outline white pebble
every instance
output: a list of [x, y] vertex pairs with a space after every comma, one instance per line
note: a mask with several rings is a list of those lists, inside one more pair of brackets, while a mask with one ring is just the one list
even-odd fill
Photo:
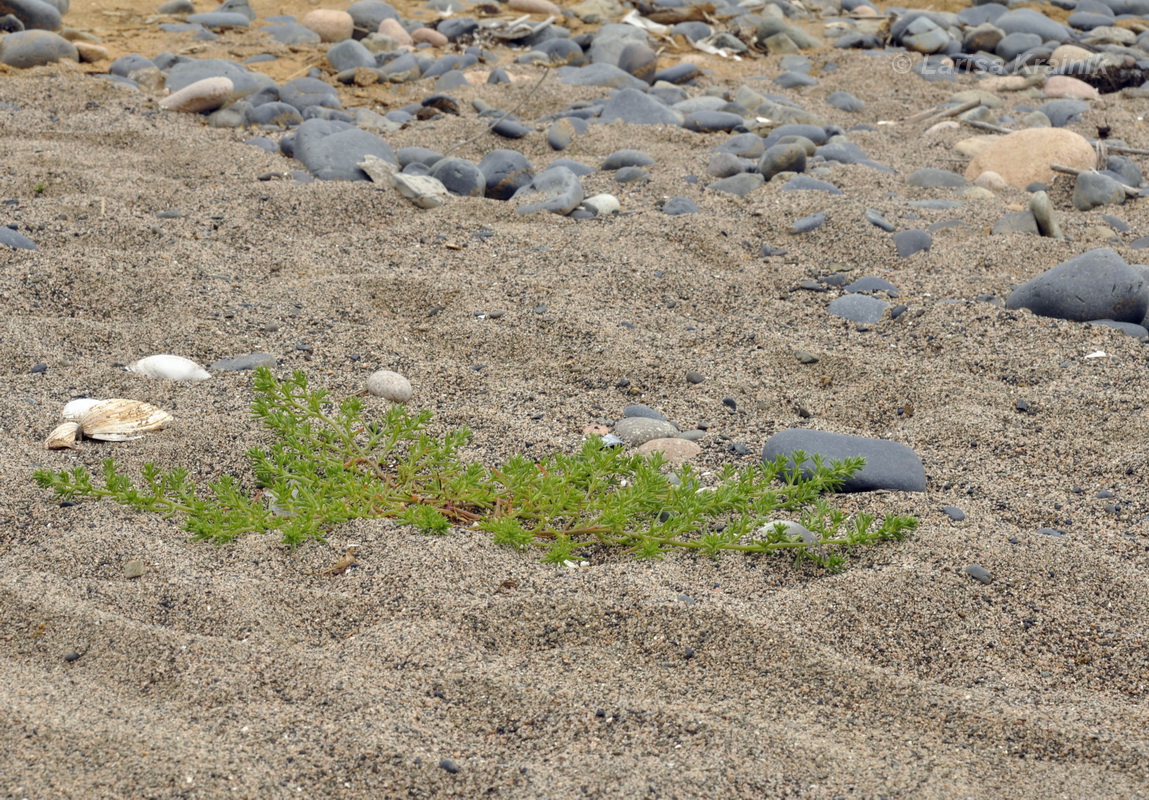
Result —
[[234, 83], [228, 77], [213, 77], [197, 81], [159, 101], [159, 106], [166, 110], [189, 113], [199, 113], [217, 109], [224, 105], [234, 92]]
[[131, 364], [126, 369], [131, 372], [150, 378], [167, 380], [195, 382], [208, 379], [212, 376], [202, 367], [192, 360], [179, 356], [167, 354], [160, 354], [147, 357]]
[[413, 390], [410, 381], [400, 374], [386, 370], [379, 370], [372, 374], [367, 381], [367, 388], [371, 394], [396, 403], [405, 403], [413, 396]]

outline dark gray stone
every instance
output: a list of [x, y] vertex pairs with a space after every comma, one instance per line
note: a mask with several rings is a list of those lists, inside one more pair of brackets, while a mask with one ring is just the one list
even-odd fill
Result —
[[738, 114], [720, 111], [697, 111], [688, 115], [683, 122], [683, 126], [692, 131], [699, 132], [727, 132], [743, 126], [745, 122], [744, 118]]
[[699, 213], [701, 210], [693, 201], [686, 197], [679, 196], [668, 199], [662, 206], [662, 212], [668, 215], [675, 216], [689, 214]]
[[532, 132], [532, 128], [512, 118], [505, 118], [498, 121], [495, 125], [490, 128], [492, 132], [504, 138], [515, 139], [521, 139], [526, 137]]
[[346, 8], [347, 12], [352, 16], [354, 27], [353, 38], [358, 40], [378, 31], [380, 23], [387, 19], [399, 19], [396, 9], [383, 0], [359, 0]]
[[809, 75], [801, 72], [791, 71], [780, 73], [772, 82], [781, 88], [786, 89], [807, 86], [814, 86], [818, 84], [818, 80]]
[[763, 177], [757, 173], [743, 173], [716, 181], [708, 185], [707, 189], [711, 191], [733, 194], [737, 196], [745, 196], [760, 188], [764, 183]]
[[327, 51], [326, 56], [332, 67], [338, 72], [355, 69], [360, 67], [369, 68], [374, 68], [376, 64], [375, 56], [361, 43], [353, 39], [349, 39], [333, 44]]
[[657, 67], [657, 56], [645, 41], [631, 41], [624, 46], [619, 54], [617, 64], [619, 68], [648, 84], [652, 84]]
[[800, 173], [805, 171], [807, 164], [807, 157], [806, 150], [799, 144], [778, 144], [769, 147], [759, 161], [758, 169], [764, 180], [768, 181], [780, 172], [791, 172]]
[[522, 187], [528, 185], [534, 176], [533, 166], [523, 154], [515, 150], [497, 149], [487, 154], [480, 162], [478, 167], [485, 180], [485, 194], [488, 198], [507, 201]]
[[452, 42], [458, 41], [462, 37], [471, 35], [478, 29], [479, 25], [478, 20], [472, 17], [465, 16], [463, 17], [455, 17], [440, 20], [436, 26], [436, 30], [444, 35]]
[[561, 67], [556, 71], [561, 83], [569, 85], [596, 86], [608, 86], [620, 89], [644, 90], [648, 85], [640, 79], [626, 72], [613, 64], [605, 63], [595, 63], [580, 67]]
[[61, 12], [51, 4], [42, 0], [0, 0], [0, 15], [10, 15], [19, 20], [25, 30], [34, 30], [57, 31], [62, 27], [62, 19]]
[[308, 108], [314, 106], [338, 109], [342, 107], [336, 88], [325, 83], [319, 79], [307, 77], [301, 77], [285, 83], [280, 89], [280, 100], [295, 107], [302, 113]]
[[844, 291], [849, 293], [870, 292], [882, 292], [891, 297], [898, 297], [901, 291], [893, 284], [883, 279], [872, 276], [864, 276], [842, 287]]
[[74, 45], [62, 37], [47, 30], [34, 29], [9, 33], [0, 37], [0, 63], [19, 69], [41, 66], [63, 60], [79, 61], [79, 55]]
[[865, 103], [860, 99], [845, 91], [836, 91], [829, 95], [826, 100], [828, 104], [844, 112], [853, 113], [862, 111], [865, 107]]
[[1140, 340], [1149, 336], [1149, 331], [1143, 325], [1127, 322], [1120, 322], [1108, 319], [1103, 319], [1099, 320], [1091, 320], [1088, 324], [1112, 328], [1132, 337]]
[[[841, 492], [858, 492], [878, 490], [921, 492], [926, 489], [926, 477], [921, 460], [909, 447], [893, 441], [804, 429], [788, 429], [775, 434], [769, 438], [765, 444], [762, 457], [764, 462], [772, 462], [780, 456], [787, 456], [789, 469], [793, 470], [796, 466], [791, 456], [796, 451], [803, 451], [808, 458], [816, 454], [826, 461], [861, 456], [866, 462], [861, 470], [844, 483]], [[812, 474], [811, 465], [808, 461], [799, 467], [804, 475]]]
[[1049, 40], [1063, 42], [1071, 39], [1071, 34], [1067, 28], [1035, 10], [1026, 8], [1013, 10], [1003, 13], [994, 20], [995, 25], [1007, 34], [1016, 32], [1036, 34], [1044, 41]]
[[460, 158], [450, 157], [440, 159], [431, 167], [430, 176], [442, 182], [450, 193], [458, 196], [471, 197], [484, 197], [486, 190], [486, 179], [479, 166], [468, 160]]
[[1124, 204], [1127, 196], [1124, 185], [1113, 177], [1099, 172], [1082, 172], [1076, 176], [1072, 199], [1074, 206], [1080, 211], [1088, 211], [1099, 206]]
[[1145, 277], [1141, 270], [1128, 264], [1115, 252], [1107, 248], [1099, 248], [1087, 252], [1066, 261], [1014, 289], [1005, 302], [1008, 309], [1028, 308], [1037, 315], [1078, 321], [1106, 319], [1140, 324], [1145, 318], [1149, 303]]
[[980, 583], [988, 585], [993, 582], [993, 576], [989, 571], [979, 564], [974, 563], [965, 567], [964, 572], [972, 578]]
[[282, 128], [294, 127], [302, 123], [303, 119], [300, 113], [294, 106], [276, 101], [248, 108], [246, 114], [247, 123], [253, 126], [262, 127], [266, 126]]
[[1040, 36], [1030, 33], [1015, 32], [1006, 35], [999, 40], [993, 53], [1009, 63], [1040, 47], [1043, 42]]
[[515, 212], [525, 214], [545, 211], [565, 215], [576, 209], [585, 197], [584, 190], [577, 176], [566, 167], [556, 167], [552, 165], [516, 193], [513, 199], [520, 202]]
[[1032, 212], [1028, 210], [1007, 215], [998, 221], [991, 230], [991, 235], [1018, 234], [1040, 235], [1040, 229], [1036, 218]]
[[921, 188], [955, 188], [967, 186], [968, 182], [962, 175], [946, 170], [926, 167], [916, 170], [906, 178], [906, 183], [911, 186]]
[[261, 27], [260, 31], [269, 35], [277, 42], [287, 45], [296, 44], [317, 44], [321, 43], [321, 37], [313, 31], [298, 23], [286, 23]]
[[244, 14], [215, 11], [189, 15], [186, 19], [188, 23], [197, 24], [209, 29], [223, 29], [248, 27], [250, 21]]
[[943, 513], [953, 521], [959, 522], [964, 520], [966, 515], [961, 509], [953, 506], [947, 506], [942, 509]]
[[370, 178], [357, 165], [368, 155], [375, 155], [397, 165], [397, 160], [391, 147], [379, 137], [344, 122], [311, 119], [303, 122], [295, 132], [294, 145], [294, 155], [315, 177], [324, 180], [341, 180], [366, 181]]
[[803, 217], [794, 222], [791, 229], [791, 234], [799, 234], [808, 232], [816, 229], [822, 226], [826, 220], [826, 216], [824, 212], [816, 212], [816, 213]]
[[630, 404], [625, 406], [621, 414], [621, 418], [641, 418], [658, 420], [669, 423], [669, 419], [661, 412], [643, 404]]
[[599, 168], [604, 171], [612, 171], [627, 167], [638, 167], [649, 166], [655, 164], [655, 159], [643, 152], [631, 149], [622, 149], [614, 152], [607, 156]]
[[892, 238], [899, 257], [905, 258], [922, 251], [928, 251], [932, 244], [932, 237], [928, 232], [918, 229], [912, 229], [895, 233]]
[[635, 89], [621, 89], [604, 104], [600, 121], [607, 122], [618, 120], [632, 124], [662, 124], [680, 126], [683, 121], [680, 114], [651, 96]]
[[0, 245], [13, 249], [17, 249], [38, 250], [37, 246], [29, 239], [11, 228], [4, 226], [0, 226]]
[[1089, 104], [1081, 100], [1065, 98], [1048, 101], [1039, 106], [1036, 110], [1046, 115], [1053, 127], [1064, 127], [1074, 121], [1076, 117], [1089, 109]]
[[894, 232], [897, 228], [887, 221], [881, 213], [875, 209], [867, 209], [864, 213], [864, 219], [879, 228], [887, 232]]
[[722, 144], [714, 148], [715, 152], [729, 153], [741, 158], [752, 159], [760, 158], [766, 150], [761, 137], [753, 133], [743, 133], [733, 136]]
[[880, 321], [890, 304], [876, 298], [859, 294], [847, 294], [832, 301], [828, 306], [828, 310], [831, 315], [837, 316], [859, 324], [874, 324]]

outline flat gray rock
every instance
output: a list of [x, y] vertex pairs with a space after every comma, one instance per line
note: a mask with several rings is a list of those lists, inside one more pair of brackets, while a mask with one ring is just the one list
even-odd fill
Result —
[[478, 168], [485, 178], [485, 195], [489, 198], [499, 200], [508, 200], [522, 187], [528, 185], [534, 176], [533, 168], [529, 160], [520, 152], [507, 149], [498, 149], [490, 152], [478, 163]]
[[614, 433], [630, 446], [636, 447], [652, 440], [666, 438], [674, 438], [677, 434], [677, 430], [674, 425], [666, 421], [641, 417], [629, 417], [621, 420], [614, 426]]
[[906, 183], [911, 186], [922, 188], [954, 188], [967, 186], [968, 182], [962, 175], [946, 170], [926, 167], [916, 170], [906, 178]]
[[918, 229], [912, 229], [899, 232], [892, 237], [899, 257], [906, 258], [919, 252], [929, 250], [932, 244], [932, 238], [928, 232]]
[[467, 197], [484, 197], [486, 190], [486, 179], [483, 172], [478, 165], [466, 159], [451, 157], [439, 159], [431, 168], [429, 176], [440, 181], [452, 195]]
[[758, 164], [758, 171], [767, 182], [780, 172], [788, 172], [801, 173], [806, 170], [807, 162], [807, 154], [805, 148], [798, 144], [793, 143], [789, 144], [776, 144], [766, 149]]
[[832, 301], [829, 305], [828, 310], [830, 314], [846, 319], [859, 324], [875, 324], [881, 320], [889, 304], [876, 298], [860, 294], [847, 294]]
[[1077, 321], [1099, 320], [1103, 319], [1141, 324], [1149, 307], [1149, 294], [1144, 273], [1135, 266], [1128, 265], [1121, 256], [1107, 248], [1098, 248], [1069, 259], [1014, 289], [1005, 302], [1008, 309], [1028, 308], [1037, 315]]
[[623, 89], [614, 94], [604, 105], [599, 121], [608, 123], [617, 120], [632, 124], [661, 124], [681, 126], [683, 122], [683, 116], [668, 106], [651, 96], [635, 89]]
[[[788, 457], [790, 469], [794, 469], [794, 463], [790, 456], [796, 451], [802, 451], [808, 456], [819, 455], [825, 460], [840, 460], [850, 457], [862, 456], [866, 462], [863, 468], [843, 485], [841, 492], [856, 492], [880, 490], [923, 492], [926, 487], [926, 477], [921, 460], [909, 447], [893, 441], [804, 429], [788, 429], [775, 434], [765, 442], [762, 456], [763, 462], [771, 462], [780, 456]], [[803, 475], [809, 475], [811, 471], [808, 463], [801, 467]]]
[[62, 25], [61, 13], [56, 7], [42, 0], [0, 0], [0, 16], [11, 15], [20, 21], [26, 30], [36, 30], [55, 31], [60, 29]]
[[0, 226], [0, 245], [15, 249], [38, 250], [37, 246], [29, 239], [11, 228], [4, 226]]
[[530, 183], [515, 193], [513, 200], [520, 202], [515, 212], [523, 214], [545, 211], [565, 215], [576, 209], [583, 200], [585, 195], [581, 183], [576, 175], [565, 167], [556, 167], [552, 166], [532, 179]]
[[78, 51], [73, 44], [57, 34], [44, 30], [34, 29], [5, 34], [0, 40], [0, 63], [19, 69], [25, 69], [65, 60], [79, 61]]
[[661, 210], [665, 214], [674, 216], [698, 213], [702, 210], [690, 199], [682, 196], [678, 196], [669, 199], [663, 205]]
[[294, 155], [312, 175], [322, 180], [339, 180], [362, 181], [369, 180], [368, 175], [357, 165], [368, 155], [374, 155], [396, 165], [397, 160], [391, 147], [379, 137], [366, 131], [356, 128], [349, 123], [316, 119], [310, 119], [303, 122], [296, 131], [294, 142]]
[[580, 67], [561, 67], [556, 71], [561, 83], [569, 85], [596, 86], [608, 86], [620, 89], [628, 88], [640, 90], [646, 88], [647, 84], [640, 79], [630, 74], [613, 64], [605, 63], [595, 63]]
[[1114, 178], [1099, 172], [1082, 172], [1076, 176], [1072, 199], [1075, 208], [1080, 211], [1088, 211], [1100, 206], [1124, 204], [1127, 196], [1123, 184]]

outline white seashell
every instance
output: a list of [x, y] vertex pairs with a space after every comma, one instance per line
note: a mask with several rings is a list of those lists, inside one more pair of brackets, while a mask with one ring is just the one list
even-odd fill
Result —
[[405, 403], [412, 397], [413, 391], [410, 381], [400, 374], [386, 370], [379, 370], [372, 374], [367, 381], [367, 389], [373, 395], [381, 397], [395, 403]]
[[45, 441], [45, 446], [47, 450], [70, 449], [75, 449], [77, 446], [78, 434], [80, 427], [78, 423], [74, 421], [68, 421], [63, 423], [53, 430], [48, 436]]
[[127, 367], [128, 371], [150, 378], [180, 381], [199, 381], [208, 379], [212, 376], [203, 368], [192, 360], [179, 356], [167, 354], [160, 354], [147, 357], [137, 361]]
[[128, 399], [110, 399], [99, 403], [87, 412], [79, 423], [80, 432], [86, 437], [105, 441], [124, 441], [140, 438], [148, 432], [160, 430], [174, 418], [169, 413], [150, 404]]
[[64, 407], [61, 414], [61, 418], [66, 421], [77, 422], [94, 406], [104, 401], [103, 400], [92, 398], [80, 398], [69, 402]]

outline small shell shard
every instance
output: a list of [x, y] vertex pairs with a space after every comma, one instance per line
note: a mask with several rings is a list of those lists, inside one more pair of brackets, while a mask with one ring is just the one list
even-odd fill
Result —
[[61, 418], [66, 421], [73, 422], [79, 422], [90, 409], [103, 401], [95, 398], [79, 398], [71, 401], [65, 405], [62, 411]]
[[149, 378], [191, 382], [209, 379], [211, 375], [202, 367], [192, 360], [179, 356], [167, 354], [158, 354], [141, 359], [125, 368], [129, 371]]
[[160, 430], [174, 418], [169, 413], [150, 404], [139, 401], [124, 399], [110, 399], [102, 402], [91, 408], [79, 423], [80, 433], [89, 438], [106, 441], [124, 441], [140, 438], [148, 432]]
[[80, 425], [74, 421], [68, 421], [63, 423], [53, 430], [48, 436], [45, 441], [45, 446], [48, 450], [71, 449], [76, 449]]

